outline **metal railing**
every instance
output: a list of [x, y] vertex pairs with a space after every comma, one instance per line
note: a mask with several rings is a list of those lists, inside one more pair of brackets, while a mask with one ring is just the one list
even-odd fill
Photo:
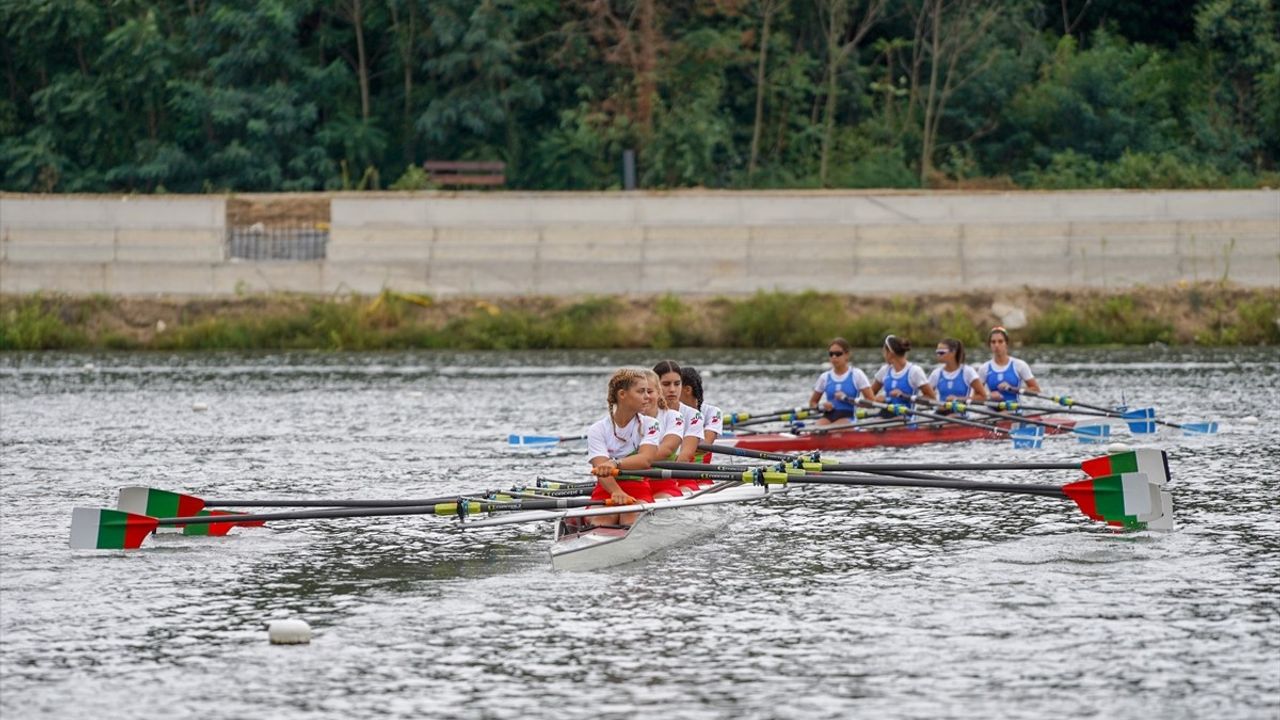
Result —
[[327, 246], [330, 234], [328, 223], [316, 223], [294, 226], [264, 226], [261, 222], [250, 226], [232, 227], [227, 228], [227, 239], [228, 257], [234, 259], [294, 261], [322, 260], [326, 258]]

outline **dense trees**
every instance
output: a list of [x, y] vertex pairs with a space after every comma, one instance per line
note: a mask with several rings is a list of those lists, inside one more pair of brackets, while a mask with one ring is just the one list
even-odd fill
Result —
[[0, 97], [0, 189], [45, 192], [359, 189], [419, 184], [422, 175], [405, 171], [425, 159], [505, 159], [513, 187], [598, 190], [620, 185], [621, 152], [634, 148], [645, 187], [900, 187], [904, 186], [1149, 187], [1275, 185], [1280, 144], [1280, 32], [1272, 0], [893, 0], [187, 0], [181, 3], [152, 0], [0, 0], [4, 87]]

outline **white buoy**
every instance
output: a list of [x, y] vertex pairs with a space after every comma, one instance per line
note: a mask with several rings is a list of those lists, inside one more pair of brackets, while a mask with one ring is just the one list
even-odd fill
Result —
[[202, 412], [208, 410], [208, 406], [206, 403], [197, 401], [192, 403], [192, 410], [196, 412]]
[[272, 620], [269, 624], [268, 629], [269, 639], [272, 644], [308, 644], [312, 638], [312, 630], [306, 622], [300, 619], [284, 619], [282, 620]]
[[1254, 425], [1259, 424], [1259, 418], [1251, 415], [1252, 416], [1247, 416], [1240, 419], [1240, 423]]
[[1107, 449], [1108, 453], [1112, 454], [1128, 452], [1132, 449], [1128, 444], [1121, 442], [1115, 442], [1108, 444]]
[[83, 370], [87, 372], [94, 372], [97, 368], [92, 362], [83, 364]]

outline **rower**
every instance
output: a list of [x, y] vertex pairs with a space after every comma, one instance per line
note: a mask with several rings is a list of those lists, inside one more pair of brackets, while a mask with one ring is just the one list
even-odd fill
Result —
[[[653, 389], [652, 397], [647, 400], [642, 413], [657, 420], [659, 425], [659, 444], [655, 457], [668, 460], [677, 458], [686, 435], [687, 422], [681, 413], [670, 408], [661, 392], [659, 375], [651, 370], [644, 370], [646, 380]], [[649, 479], [649, 485], [655, 499], [667, 499], [682, 496], [680, 483], [674, 479]]]
[[1027, 363], [1009, 355], [1009, 335], [1004, 327], [996, 326], [991, 329], [988, 336], [988, 344], [993, 357], [978, 367], [978, 373], [985, 383], [991, 400], [1017, 401], [1019, 391], [1024, 390], [1040, 393], [1040, 387]]
[[683, 463], [692, 461], [697, 451], [697, 445], [703, 441], [704, 423], [703, 415], [699, 409], [683, 403], [681, 399], [683, 383], [680, 365], [670, 360], [665, 360], [656, 364], [652, 370], [659, 376], [659, 393], [666, 406], [678, 412], [683, 420], [683, 438], [675, 457], [669, 458]]
[[[940, 363], [929, 375], [928, 382], [935, 390], [939, 399], [943, 401], [984, 402], [987, 398], [987, 390], [976, 369], [965, 364], [965, 350], [962, 342], [954, 338], [945, 338], [937, 344], [935, 353]], [[938, 410], [945, 414], [950, 410]]]
[[[591, 497], [596, 500], [610, 500], [615, 506], [641, 502], [652, 502], [654, 498], [648, 482], [644, 480], [621, 480], [612, 476], [615, 471], [648, 469], [658, 457], [659, 428], [657, 421], [644, 415], [641, 410], [657, 395], [644, 370], [618, 369], [609, 380], [607, 394], [608, 414], [590, 426], [587, 433], [588, 455], [597, 483]], [[597, 525], [632, 524], [638, 516], [632, 512], [618, 515], [595, 516], [590, 521]]]
[[[912, 407], [912, 397], [918, 393], [935, 400], [937, 396], [923, 369], [906, 359], [911, 347], [910, 341], [891, 334], [886, 337], [882, 347], [885, 364], [876, 372], [870, 388], [871, 393], [878, 394], [884, 389], [883, 401], [892, 406]], [[894, 416], [886, 411], [886, 416]]]
[[[700, 373], [693, 367], [685, 365], [681, 369], [681, 402], [688, 406], [698, 408], [702, 413], [704, 425], [703, 436], [704, 442], [711, 444], [723, 433], [723, 414], [720, 408], [710, 404], [705, 401], [701, 377]], [[708, 459], [711, 454], [705, 454]], [[695, 455], [695, 461], [700, 461]]]
[[[850, 424], [855, 413], [855, 403], [858, 396], [870, 401], [874, 400], [870, 382], [865, 374], [859, 369], [850, 365], [851, 345], [844, 337], [836, 337], [829, 343], [828, 356], [832, 367], [820, 374], [808, 403], [810, 407], [819, 407], [825, 412], [815, 425]], [[819, 406], [819, 399], [825, 398]]]

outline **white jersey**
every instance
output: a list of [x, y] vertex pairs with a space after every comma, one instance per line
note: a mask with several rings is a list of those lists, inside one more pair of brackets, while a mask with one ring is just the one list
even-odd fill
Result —
[[706, 432], [712, 432], [718, 435], [723, 434], [723, 420], [722, 411], [717, 407], [704, 402], [700, 409], [702, 413], [705, 425], [704, 432], [704, 437]]
[[943, 366], [939, 365], [928, 375], [928, 383], [937, 391], [940, 400], [944, 400], [951, 395], [960, 398], [967, 397], [971, 391], [972, 383], [980, 378], [976, 369], [968, 365], [961, 365], [954, 371], [949, 373], [945, 371]]
[[852, 374], [852, 381], [854, 389], [859, 393], [865, 388], [869, 388], [871, 384], [866, 375], [860, 368], [851, 367], [844, 373], [837, 376], [833, 370], [824, 371], [819, 377], [814, 387], [814, 393], [824, 394], [829, 382], [838, 385], [842, 383]]
[[684, 437], [695, 437], [700, 440], [704, 438], [705, 424], [703, 413], [698, 409], [685, 404], [681, 402], [679, 411], [683, 419]]
[[1010, 356], [1009, 362], [1004, 365], [996, 365], [993, 360], [989, 360], [978, 366], [977, 373], [992, 390], [998, 389], [999, 382], [1007, 382], [1013, 386], [1012, 376], [1006, 375], [1012, 366], [1013, 373], [1019, 380], [1018, 385], [1026, 385], [1028, 380], [1033, 380], [1034, 376], [1029, 366], [1026, 362]]
[[659, 438], [664, 439], [670, 435], [674, 435], [682, 439], [685, 435], [685, 421], [682, 414], [674, 410], [659, 408], [657, 420], [659, 427]]
[[608, 414], [590, 426], [587, 433], [588, 459], [601, 458], [616, 460], [635, 454], [642, 445], [658, 446], [660, 437], [658, 420], [639, 414], [624, 427], [617, 427]]
[[908, 382], [913, 391], [929, 383], [928, 378], [925, 374], [924, 370], [914, 363], [909, 363], [902, 373], [894, 373], [891, 365], [885, 364], [876, 372], [874, 379], [881, 383], [882, 388], [888, 386], [890, 379], [899, 379], [905, 374]]

